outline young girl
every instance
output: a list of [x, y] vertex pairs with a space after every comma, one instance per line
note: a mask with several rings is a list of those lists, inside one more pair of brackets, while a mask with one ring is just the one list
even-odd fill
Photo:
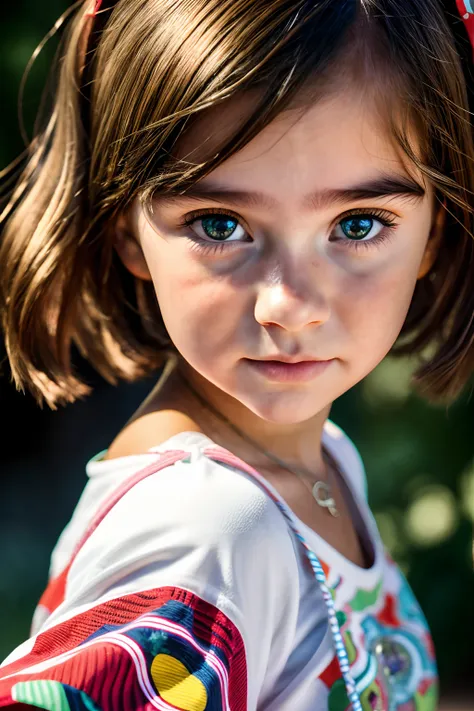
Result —
[[119, 0], [92, 4], [79, 2], [62, 51], [54, 109], [30, 147], [28, 159], [2, 216], [6, 220], [0, 254], [3, 328], [14, 379], [50, 405], [73, 400], [87, 391], [71, 367], [71, 347], [76, 346], [107, 380], [134, 379], [166, 364], [156, 387], [111, 445], [87, 464], [88, 484], [53, 554], [49, 584], [36, 611], [31, 635], [0, 667], [0, 707], [59, 710], [312, 711], [433, 711], [437, 703], [436, 662], [426, 621], [399, 569], [385, 552], [366, 501], [364, 468], [354, 444], [328, 417], [334, 400], [362, 379], [391, 351], [421, 356], [414, 384], [428, 401], [453, 402], [471, 375], [474, 361], [474, 247], [471, 203], [474, 187], [474, 150], [470, 109], [472, 9], [470, 1], [401, 0]]

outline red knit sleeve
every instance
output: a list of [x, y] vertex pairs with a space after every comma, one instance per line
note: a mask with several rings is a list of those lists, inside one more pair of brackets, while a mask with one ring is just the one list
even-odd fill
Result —
[[176, 587], [162, 587], [117, 598], [94, 606], [38, 635], [31, 650], [24, 656], [0, 668], [0, 707], [15, 710], [32, 706], [54, 711], [149, 711], [156, 709], [167, 711], [247, 711], [247, 675], [244, 645], [238, 629], [222, 611], [187, 590]]

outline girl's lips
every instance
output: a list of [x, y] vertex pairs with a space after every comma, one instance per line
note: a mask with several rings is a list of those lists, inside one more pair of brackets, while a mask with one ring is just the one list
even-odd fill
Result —
[[306, 382], [311, 380], [325, 371], [333, 361], [334, 359], [322, 361], [303, 361], [296, 363], [290, 363], [274, 360], [259, 360], [245, 359], [249, 364], [251, 368], [268, 379], [277, 382]]

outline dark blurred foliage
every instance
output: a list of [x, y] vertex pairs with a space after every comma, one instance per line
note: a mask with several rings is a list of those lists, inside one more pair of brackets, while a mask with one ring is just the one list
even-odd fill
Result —
[[[474, 577], [472, 573], [474, 500], [474, 402], [469, 387], [457, 403], [448, 408], [429, 406], [413, 394], [408, 386], [410, 363], [387, 358], [368, 378], [335, 403], [330, 417], [344, 428], [358, 446], [367, 468], [371, 504], [387, 547], [405, 571], [430, 623], [437, 649], [443, 694], [473, 688], [472, 653], [474, 638]], [[77, 358], [78, 367], [95, 387], [92, 397], [55, 412], [37, 407], [30, 397], [14, 392], [5, 362], [0, 387], [2, 413], [0, 523], [0, 660], [27, 636], [32, 612], [46, 582], [50, 551], [71, 514], [85, 482], [84, 464], [92, 455], [105, 448], [151, 387], [152, 381], [112, 388], [101, 380], [84, 362]], [[2, 96], [0, 162], [4, 167], [23, 150], [15, 107], [21, 77], [32, 52], [68, 4], [62, 0], [50, 0], [46, 3], [20, 0], [2, 6], [1, 38]], [[47, 70], [58, 44], [54, 38], [37, 58], [27, 83], [23, 110], [30, 137]]]

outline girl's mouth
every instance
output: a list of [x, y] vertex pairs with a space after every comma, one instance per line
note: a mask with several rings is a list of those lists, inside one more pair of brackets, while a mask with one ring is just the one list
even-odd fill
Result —
[[327, 360], [309, 360], [292, 363], [285, 362], [277, 360], [255, 360], [246, 358], [245, 360], [254, 371], [270, 380], [277, 382], [308, 382], [324, 372], [335, 359]]

